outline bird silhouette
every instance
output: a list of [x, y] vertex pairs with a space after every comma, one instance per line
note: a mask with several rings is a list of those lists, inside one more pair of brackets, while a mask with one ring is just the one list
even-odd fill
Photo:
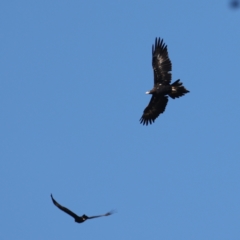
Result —
[[75, 222], [80, 223], [81, 223], [89, 219], [97, 218], [100, 217], [112, 215], [114, 212], [115, 211], [106, 212], [108, 213], [100, 215], [94, 216], [92, 216], [90, 217], [84, 214], [85, 215], [79, 216], [77, 215], [73, 212], [67, 208], [63, 206], [61, 206], [53, 197], [51, 193], [51, 197], [54, 205], [58, 207], [58, 208], [71, 216], [75, 219]]
[[168, 55], [167, 45], [164, 44], [163, 39], [157, 38], [155, 40], [155, 45], [152, 46], [152, 64], [154, 75], [154, 86], [152, 90], [145, 93], [148, 94], [152, 94], [152, 97], [147, 107], [146, 107], [140, 120], [140, 122], [144, 125], [152, 124], [159, 115], [165, 111], [166, 106], [168, 102], [168, 96], [174, 99], [182, 96], [189, 92], [182, 84], [179, 79], [172, 84], [170, 84], [171, 80], [171, 75], [172, 65]]

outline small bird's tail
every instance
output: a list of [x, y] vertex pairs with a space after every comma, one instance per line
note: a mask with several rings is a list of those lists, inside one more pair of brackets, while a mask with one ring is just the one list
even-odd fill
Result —
[[182, 82], [181, 84], [180, 79], [178, 79], [178, 80], [174, 82], [171, 86], [172, 87], [171, 91], [172, 90], [170, 94], [169, 95], [170, 97], [174, 99], [177, 98], [178, 98], [184, 95], [189, 92], [183, 85], [182, 87]]

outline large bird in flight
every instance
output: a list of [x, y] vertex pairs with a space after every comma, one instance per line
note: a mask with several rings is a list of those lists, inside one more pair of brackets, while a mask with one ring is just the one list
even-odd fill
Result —
[[171, 80], [171, 75], [172, 65], [170, 60], [168, 56], [167, 45], [164, 44], [163, 39], [157, 38], [155, 40], [155, 45], [152, 46], [152, 64], [154, 75], [154, 86], [152, 90], [145, 93], [148, 94], [152, 94], [152, 97], [147, 107], [146, 107], [140, 120], [140, 122], [144, 125], [152, 124], [159, 115], [164, 112], [165, 109], [168, 102], [168, 96], [174, 99], [182, 96], [189, 92], [182, 84], [179, 79], [172, 84], [170, 84]]
[[113, 211], [108, 212], [105, 214], [94, 216], [89, 217], [84, 214], [85, 215], [79, 216], [77, 215], [70, 210], [65, 207], [61, 206], [53, 197], [51, 193], [51, 197], [54, 204], [56, 206], [61, 210], [73, 217], [77, 223], [81, 223], [89, 219], [97, 218], [99, 217], [108, 216], [114, 213]]

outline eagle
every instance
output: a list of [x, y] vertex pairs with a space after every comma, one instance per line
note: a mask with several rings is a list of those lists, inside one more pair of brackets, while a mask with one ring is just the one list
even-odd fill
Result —
[[154, 75], [154, 86], [152, 90], [146, 92], [146, 94], [152, 94], [151, 100], [148, 105], [144, 110], [140, 122], [144, 125], [152, 124], [159, 115], [165, 111], [166, 106], [168, 102], [168, 96], [174, 99], [182, 96], [189, 92], [182, 84], [178, 78], [172, 85], [171, 82], [171, 75], [172, 65], [170, 60], [168, 54], [167, 46], [161, 38], [155, 38], [155, 45], [152, 45], [152, 64]]
[[114, 212], [115, 211], [106, 212], [108, 213], [100, 215], [94, 216], [88, 217], [88, 216], [84, 214], [85, 215], [79, 216], [77, 215], [67, 208], [63, 206], [61, 206], [53, 197], [51, 193], [51, 197], [54, 205], [58, 207], [58, 208], [71, 216], [75, 219], [75, 222], [80, 223], [82, 223], [87, 220], [90, 219], [106, 216], [112, 215]]

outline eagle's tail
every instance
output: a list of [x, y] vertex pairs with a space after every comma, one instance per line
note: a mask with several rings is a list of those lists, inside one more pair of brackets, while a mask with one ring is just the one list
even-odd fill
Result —
[[171, 92], [169, 95], [170, 97], [174, 99], [177, 98], [178, 98], [184, 95], [189, 92], [182, 84], [180, 81], [180, 79], [178, 79], [178, 80], [174, 82], [171, 86], [172, 87]]

